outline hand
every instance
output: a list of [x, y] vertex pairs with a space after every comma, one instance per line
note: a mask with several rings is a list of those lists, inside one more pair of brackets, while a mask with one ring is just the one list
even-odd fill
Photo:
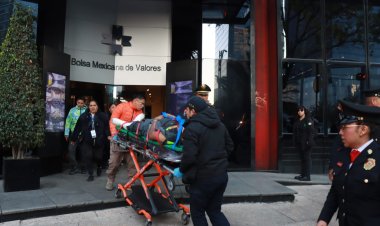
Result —
[[173, 171], [173, 175], [178, 178], [182, 178], [183, 175], [180, 170], [179, 167], [175, 168]]
[[330, 169], [328, 172], [328, 177], [330, 181], [332, 181], [334, 176], [334, 172], [333, 169]]
[[112, 136], [108, 136], [107, 138], [110, 142], [112, 140]]
[[321, 220], [318, 221], [316, 226], [327, 226], [327, 223], [325, 221]]

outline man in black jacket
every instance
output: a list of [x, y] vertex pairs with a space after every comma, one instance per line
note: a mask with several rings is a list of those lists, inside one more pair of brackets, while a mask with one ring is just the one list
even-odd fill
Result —
[[226, 128], [219, 118], [214, 108], [210, 107], [201, 97], [194, 96], [187, 103], [185, 109], [185, 113], [188, 120], [185, 124], [185, 129], [183, 135], [183, 154], [180, 166], [174, 170], [174, 175], [178, 177], [183, 173], [183, 182], [189, 185], [191, 217], [194, 225], [199, 226], [208, 225], [205, 214], [207, 213], [213, 225], [224, 226], [230, 225], [226, 217], [221, 211], [221, 207], [223, 200], [223, 195], [227, 185], [228, 179], [227, 169], [228, 163], [228, 155], [233, 151], [233, 143]]

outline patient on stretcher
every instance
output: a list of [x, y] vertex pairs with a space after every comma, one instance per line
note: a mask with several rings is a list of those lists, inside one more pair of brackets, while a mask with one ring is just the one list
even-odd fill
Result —
[[179, 145], [181, 141], [180, 137], [182, 133], [182, 127], [184, 120], [179, 116], [175, 117], [175, 116], [169, 114], [163, 113], [163, 115], [160, 115], [152, 119], [144, 119], [142, 115], [135, 118], [142, 121], [134, 121], [130, 123], [125, 123], [124, 121], [117, 119], [113, 118], [113, 123], [124, 128], [131, 132], [134, 132], [136, 135], [144, 137], [148, 139], [157, 141], [162, 144], [174, 144]]

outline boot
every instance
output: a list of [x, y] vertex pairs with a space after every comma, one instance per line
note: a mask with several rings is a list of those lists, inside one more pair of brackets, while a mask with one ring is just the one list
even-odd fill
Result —
[[106, 187], [105, 185], [106, 190], [110, 191], [114, 189], [114, 184], [113, 186], [114, 181], [110, 179], [107, 179]]

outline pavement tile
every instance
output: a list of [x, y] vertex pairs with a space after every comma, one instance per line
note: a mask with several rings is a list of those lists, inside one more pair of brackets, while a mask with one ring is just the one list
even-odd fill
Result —
[[[78, 206], [77, 211], [85, 211], [87, 206], [92, 206], [93, 209], [97, 204], [100, 209], [103, 204], [111, 204], [115, 202], [123, 202], [123, 199], [115, 199], [115, 191], [105, 191], [105, 184], [107, 179], [103, 170], [101, 177], [96, 177], [93, 182], [86, 182], [87, 175], [83, 174], [69, 175], [66, 170], [64, 173], [41, 177], [41, 189], [37, 190], [16, 192], [0, 192], [0, 207], [3, 215], [17, 217], [18, 213], [32, 212], [36, 210], [50, 210], [62, 208], [65, 212], [70, 206]], [[229, 182], [225, 193], [225, 197], [239, 198], [241, 200], [248, 198], [249, 200], [262, 200], [260, 197], [266, 196], [273, 196], [275, 202], [275, 197], [283, 195], [295, 195], [295, 191], [276, 182], [278, 180], [291, 180], [295, 176], [291, 174], [284, 174], [260, 172], [229, 172]], [[176, 186], [173, 192], [174, 197], [179, 198], [188, 198], [188, 195], [180, 179], [174, 178]], [[301, 218], [302, 213], [292, 212], [290, 217], [284, 216], [286, 208], [280, 209], [276, 210], [271, 209], [284, 220], [285, 223], [291, 223], [291, 218]], [[126, 183], [127, 173], [125, 166], [122, 166], [117, 174], [116, 183]], [[329, 181], [325, 175], [312, 177], [324, 184]], [[325, 201], [317, 200], [308, 201], [322, 203]], [[128, 208], [131, 212], [131, 214], [135, 214], [132, 208]], [[250, 197], [259, 197], [258, 199], [249, 199]], [[241, 212], [245, 213], [250, 210], [244, 210]], [[2, 182], [0, 179], [0, 185], [2, 188]], [[275, 221], [272, 225], [276, 225]]]
[[2, 211], [2, 214], [11, 214], [25, 212], [33, 210], [53, 209], [57, 207], [55, 203], [48, 197], [44, 194], [42, 190], [34, 190], [27, 192], [16, 192], [0, 193], [0, 203]]

